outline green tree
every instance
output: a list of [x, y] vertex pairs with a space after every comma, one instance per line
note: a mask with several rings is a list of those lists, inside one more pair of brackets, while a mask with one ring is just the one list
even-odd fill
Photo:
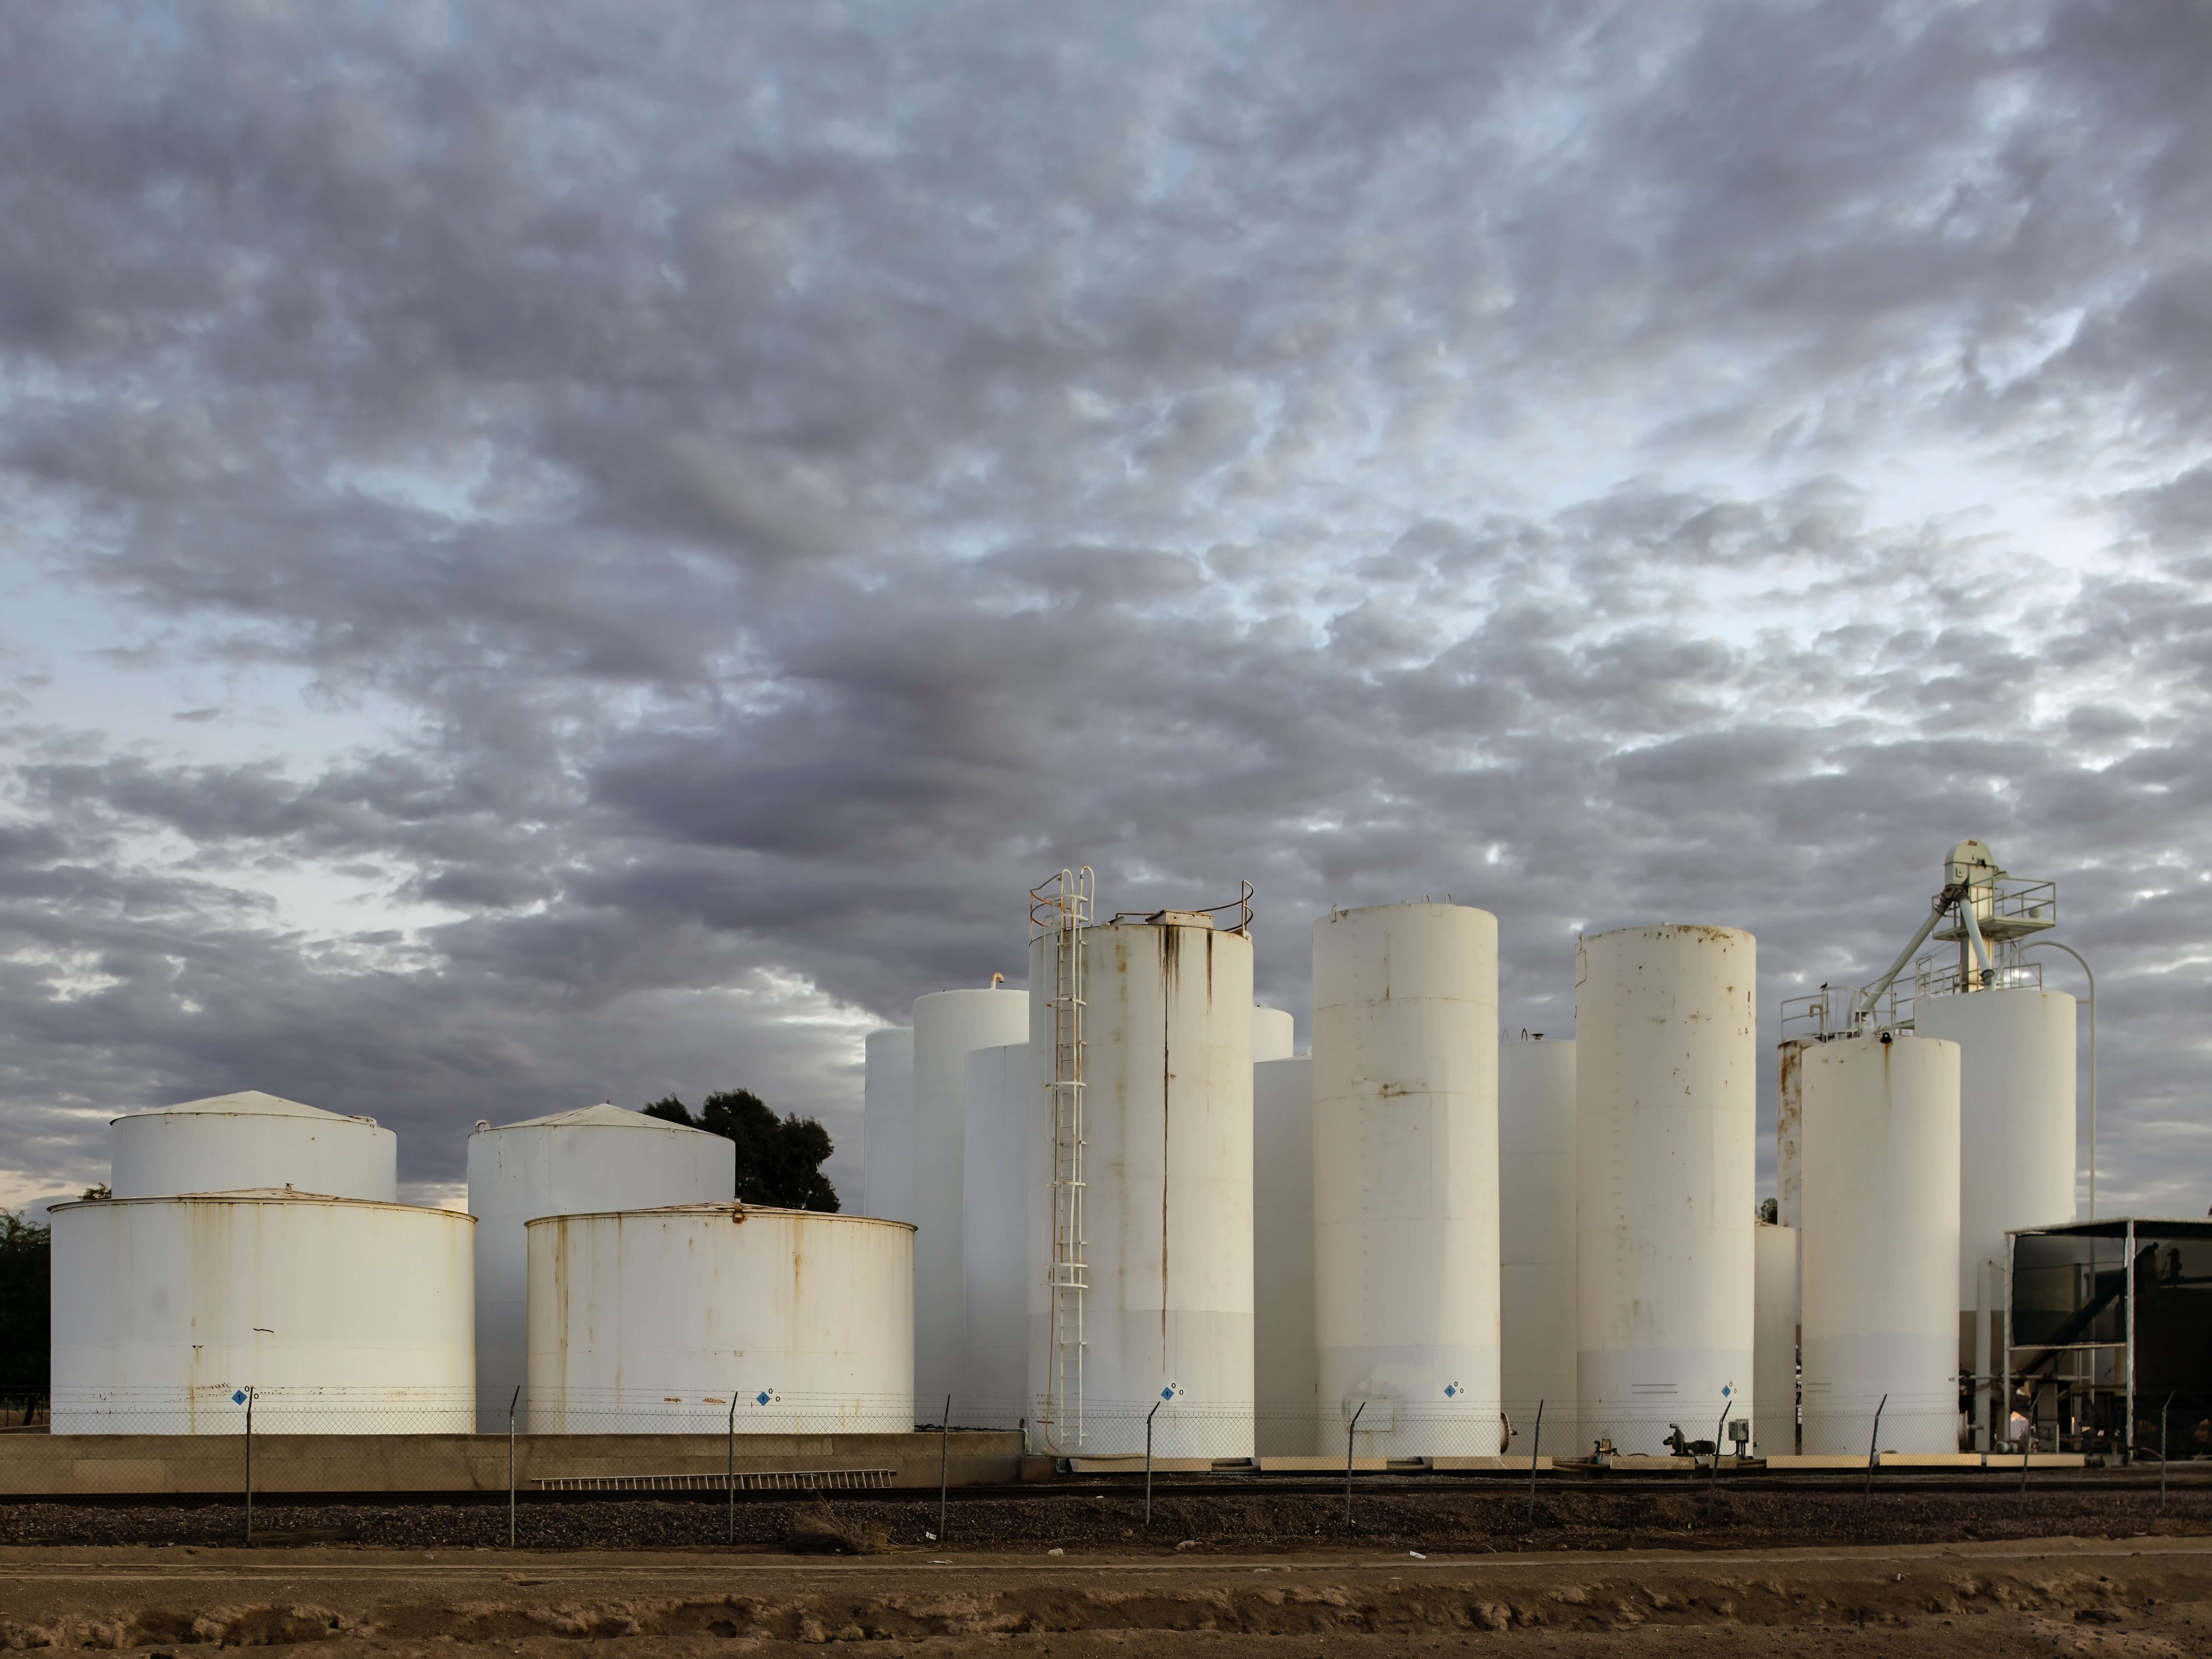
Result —
[[834, 1152], [834, 1142], [817, 1120], [794, 1116], [781, 1118], [752, 1091], [741, 1090], [708, 1095], [696, 1117], [673, 1095], [645, 1107], [646, 1115], [705, 1130], [733, 1141], [736, 1150], [735, 1198], [748, 1204], [835, 1212], [841, 1207], [834, 1186], [820, 1168]]
[[49, 1381], [50, 1329], [50, 1231], [9, 1212], [0, 1211], [0, 1389], [46, 1390]]

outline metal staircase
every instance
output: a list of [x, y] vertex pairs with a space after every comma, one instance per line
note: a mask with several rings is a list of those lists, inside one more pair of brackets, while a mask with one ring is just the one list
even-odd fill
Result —
[[1054, 882], [1030, 892], [1032, 925], [1053, 935], [1054, 967], [1052, 994], [1048, 1003], [1053, 1024], [1053, 1075], [1050, 1089], [1054, 1132], [1051, 1183], [1052, 1241], [1048, 1274], [1051, 1304], [1048, 1382], [1038, 1423], [1048, 1447], [1067, 1454], [1081, 1449], [1085, 1437], [1084, 1396], [1085, 1297], [1088, 1288], [1085, 1219], [1084, 1036], [1085, 936], [1092, 921], [1096, 877], [1089, 866], [1078, 871], [1061, 870]]

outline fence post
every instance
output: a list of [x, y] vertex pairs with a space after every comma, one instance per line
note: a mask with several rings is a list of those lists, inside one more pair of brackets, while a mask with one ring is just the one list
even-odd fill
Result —
[[511, 1398], [508, 1415], [507, 1457], [507, 1486], [509, 1502], [509, 1546], [512, 1550], [517, 1546], [516, 1480], [515, 1449], [516, 1417], [521, 1384], [517, 1384]]
[[1540, 1445], [1540, 1433], [1544, 1401], [1540, 1398], [1532, 1437], [1528, 1513], [1528, 1525], [1533, 1528], [1535, 1511], [1538, 1456]]
[[2024, 1427], [2022, 1435], [2021, 1498], [2024, 1504], [2027, 1491], [2030, 1458], [2034, 1437], [2034, 1396], [2030, 1391], [2026, 1397], [2023, 1407]]
[[1364, 1400], [1356, 1409], [1353, 1418], [1347, 1426], [1347, 1444], [1345, 1496], [1345, 1520], [1348, 1528], [1352, 1520], [1352, 1495], [1354, 1449], [1357, 1424], [1364, 1412], [1365, 1403]]
[[2167, 1446], [2167, 1419], [2173, 1395], [2170, 1393], [2161, 1407], [2160, 1431], [2160, 1512], [2163, 1514], [2166, 1507]]
[[952, 1397], [948, 1395], [945, 1401], [943, 1421], [941, 1425], [940, 1455], [940, 1495], [939, 1541], [942, 1544], [949, 1536], [946, 1501], [948, 1478], [950, 1410]]
[[736, 1389], [732, 1389], [729, 1402], [728, 1422], [726, 1440], [726, 1495], [727, 1512], [727, 1541], [733, 1545], [735, 1540], [734, 1416], [738, 1396]]
[[1865, 1492], [1870, 1494], [1872, 1480], [1878, 1460], [1878, 1449], [1879, 1425], [1887, 1401], [1886, 1392], [1878, 1405], [1874, 1419], [1869, 1443], [1869, 1456], [1865, 1485]]
[[1716, 1432], [1713, 1441], [1711, 1474], [1709, 1479], [1709, 1485], [1717, 1484], [1725, 1425], [1732, 1409], [1733, 1399], [1729, 1396], [1724, 1400], [1723, 1408], [1720, 1417], [1717, 1421]]
[[1153, 1418], [1163, 1401], [1156, 1401], [1147, 1413], [1146, 1423], [1146, 1476], [1144, 1524], [1148, 1530], [1152, 1522], [1152, 1476]]
[[252, 1546], [252, 1504], [253, 1491], [252, 1471], [252, 1416], [256, 1389], [250, 1385], [246, 1389], [245, 1448], [245, 1546], [249, 1548]]

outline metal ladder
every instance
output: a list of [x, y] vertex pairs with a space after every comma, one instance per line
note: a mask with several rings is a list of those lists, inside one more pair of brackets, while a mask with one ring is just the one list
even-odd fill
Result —
[[1089, 866], [1060, 872], [1054, 884], [1032, 892], [1032, 923], [1052, 929], [1054, 938], [1054, 987], [1048, 1005], [1052, 1013], [1054, 1071], [1050, 1090], [1054, 1127], [1054, 1161], [1050, 1189], [1053, 1214], [1052, 1252], [1048, 1269], [1051, 1304], [1049, 1371], [1039, 1421], [1047, 1443], [1056, 1450], [1077, 1451], [1085, 1440], [1084, 1397], [1085, 1297], [1088, 1290], [1084, 1176], [1085, 945], [1093, 915], [1096, 876]]

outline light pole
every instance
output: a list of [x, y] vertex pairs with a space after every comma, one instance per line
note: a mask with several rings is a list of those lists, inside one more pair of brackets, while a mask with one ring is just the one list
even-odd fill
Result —
[[2097, 991], [2094, 970], [2077, 950], [2058, 940], [2034, 940], [2022, 946], [2023, 951], [2041, 948], [2057, 948], [2073, 957], [2082, 969], [2088, 983], [2089, 1073], [2088, 1106], [2089, 1132], [2089, 1152], [2087, 1170], [2087, 1220], [2096, 1220], [2097, 1128], [2098, 1125], [2097, 1083]]

